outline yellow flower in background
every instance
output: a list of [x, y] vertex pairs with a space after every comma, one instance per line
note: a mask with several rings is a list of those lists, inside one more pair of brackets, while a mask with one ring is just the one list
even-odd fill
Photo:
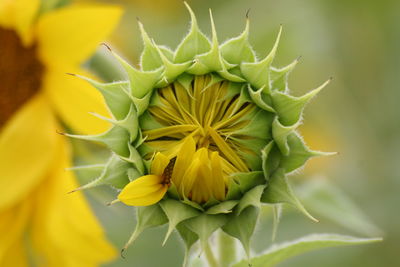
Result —
[[76, 187], [77, 183], [72, 173], [64, 170], [71, 165], [69, 148], [64, 137], [56, 134], [56, 130], [61, 130], [60, 121], [75, 131], [83, 133], [104, 131], [108, 125], [93, 118], [86, 112], [93, 111], [107, 114], [100, 95], [84, 82], [66, 77], [65, 72], [82, 72], [80, 66], [94, 51], [98, 45], [111, 31], [116, 25], [121, 13], [119, 8], [108, 6], [81, 6], [73, 5], [39, 15], [40, 0], [0, 0], [0, 190], [0, 266], [27, 266], [28, 262], [38, 266], [94, 266], [112, 259], [115, 255], [115, 250], [106, 239], [100, 225], [82, 194], [70, 196], [65, 193]]

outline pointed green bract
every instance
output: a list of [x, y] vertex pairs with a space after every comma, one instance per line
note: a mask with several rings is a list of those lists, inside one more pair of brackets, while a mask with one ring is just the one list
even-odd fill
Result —
[[207, 37], [200, 31], [198, 27], [197, 22], [195, 15], [187, 3], [185, 1], [185, 5], [190, 13], [191, 19], [191, 28], [188, 34], [179, 45], [175, 52], [174, 61], [177, 63], [183, 63], [188, 61], [192, 61], [196, 55], [202, 54], [206, 52], [211, 48], [210, 43]]
[[218, 204], [214, 205], [207, 210], [206, 213], [211, 215], [216, 214], [226, 213], [230, 213], [232, 212], [234, 207], [240, 202], [236, 200], [229, 200]]
[[179, 224], [178, 224], [176, 228], [185, 245], [185, 250], [184, 261], [182, 266], [185, 267], [186, 267], [188, 263], [189, 253], [191, 248], [199, 239], [198, 235], [192, 231], [183, 223]]
[[194, 218], [185, 221], [185, 225], [192, 231], [198, 235], [202, 244], [203, 249], [204, 245], [208, 242], [208, 238], [212, 235], [211, 234], [221, 227], [227, 222], [228, 218], [226, 215], [222, 214], [214, 215], [210, 215], [204, 213]]
[[89, 78], [78, 75], [75, 75], [84, 80], [88, 82], [101, 92], [109, 109], [115, 118], [118, 120], [124, 119], [127, 115], [129, 111], [131, 105], [131, 101], [127, 97], [127, 91], [129, 87], [128, 83], [124, 81], [120, 82], [108, 83], [100, 83]]
[[137, 213], [136, 217], [137, 221], [135, 229], [128, 241], [125, 245], [123, 251], [130, 246], [145, 229], [154, 227], [162, 225], [168, 222], [168, 219], [159, 205], [156, 204], [151, 206], [139, 207], [136, 208]]
[[231, 179], [233, 179], [238, 184], [240, 189], [243, 194], [247, 192], [251, 189], [258, 185], [262, 185], [265, 184], [265, 178], [263, 173], [259, 171], [256, 172], [238, 173], [231, 175]]
[[291, 187], [285, 174], [284, 169], [279, 169], [271, 176], [270, 182], [268, 186], [265, 190], [260, 200], [265, 203], [275, 204], [280, 203], [286, 203], [291, 205], [298, 209], [302, 213], [313, 221], [318, 222], [318, 220], [313, 217], [304, 207], [295, 195]]
[[161, 67], [163, 63], [159, 53], [157, 47], [152, 41], [145, 30], [143, 24], [139, 21], [138, 20], [139, 27], [143, 41], [144, 45], [143, 51], [141, 57], [140, 63], [141, 67], [141, 70], [146, 71], [152, 71]]
[[331, 81], [329, 80], [319, 87], [300, 97], [295, 97], [279, 92], [275, 92], [272, 96], [272, 101], [274, 108], [279, 116], [279, 120], [282, 124], [286, 126], [290, 126], [296, 124], [300, 121], [303, 110], [306, 104], [328, 84]]
[[282, 213], [282, 204], [274, 204], [272, 205], [273, 221], [273, 225], [272, 230], [271, 241], [274, 242], [276, 238], [280, 221]]
[[287, 142], [289, 149], [290, 153], [287, 155], [283, 155], [280, 159], [280, 167], [285, 169], [286, 172], [291, 172], [303, 166], [310, 158], [320, 156], [326, 156], [335, 155], [335, 152], [323, 152], [310, 150], [305, 144], [301, 138], [297, 133], [292, 133], [287, 136]]
[[249, 206], [243, 210], [239, 215], [233, 214], [229, 217], [228, 222], [222, 227], [223, 231], [232, 236], [238, 239], [242, 244], [245, 250], [246, 254], [249, 259], [250, 255], [250, 240], [252, 235], [253, 235], [258, 217], [259, 212], [259, 208], [253, 206]]
[[255, 62], [255, 54], [248, 40], [250, 19], [246, 19], [246, 25], [245, 29], [241, 35], [235, 38], [230, 39], [221, 45], [221, 53], [224, 59], [228, 61], [229, 63], [238, 65], [243, 62]]
[[235, 211], [237, 215], [240, 215], [242, 211], [246, 208], [250, 206], [253, 206], [258, 208], [261, 204], [260, 198], [263, 193], [265, 186], [266, 185], [258, 185], [245, 193], [241, 199]]
[[163, 245], [166, 242], [169, 236], [175, 228], [177, 224], [181, 222], [190, 218], [198, 216], [200, 213], [199, 211], [179, 201], [170, 199], [160, 201], [160, 205], [168, 218], [169, 225], [168, 230], [168, 231], [164, 240]]
[[247, 81], [256, 88], [263, 88], [264, 86], [266, 92], [270, 90], [270, 80], [271, 82], [270, 74], [270, 69], [271, 65], [276, 53], [278, 46], [282, 30], [281, 26], [276, 41], [270, 53], [262, 60], [258, 62], [250, 63], [245, 62], [241, 64], [240, 69]]

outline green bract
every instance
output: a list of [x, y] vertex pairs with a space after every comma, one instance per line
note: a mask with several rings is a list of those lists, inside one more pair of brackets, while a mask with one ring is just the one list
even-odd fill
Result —
[[69, 135], [72, 137], [104, 143], [113, 153], [99, 177], [90, 183], [79, 188], [84, 189], [106, 184], [118, 189], [124, 188], [129, 182], [149, 173], [149, 168], [152, 160], [144, 156], [153, 151], [145, 145], [146, 135], [142, 132], [162, 127], [149, 116], [148, 109], [152, 106], [162, 106], [155, 93], [159, 88], [163, 88], [173, 83], [177, 83], [187, 90], [196, 77], [209, 75], [208, 87], [218, 82], [229, 81], [229, 85], [227, 95], [237, 95], [241, 104], [250, 103], [256, 105], [256, 112], [251, 113], [250, 123], [234, 134], [251, 136], [255, 139], [237, 139], [252, 153], [242, 152], [238, 155], [246, 161], [251, 171], [232, 173], [224, 202], [211, 199], [205, 203], [197, 203], [185, 197], [181, 197], [174, 186], [170, 187], [164, 198], [156, 204], [137, 208], [137, 223], [136, 228], [127, 245], [134, 241], [139, 234], [147, 228], [169, 223], [166, 239], [175, 228], [186, 244], [187, 252], [198, 239], [204, 245], [212, 233], [220, 228], [227, 234], [240, 240], [247, 254], [250, 252], [250, 240], [255, 228], [261, 204], [276, 205], [276, 218], [278, 222], [281, 202], [291, 204], [311, 219], [315, 220], [305, 209], [293, 193], [288, 182], [287, 174], [299, 169], [312, 157], [332, 154], [310, 150], [296, 131], [302, 120], [302, 113], [305, 106], [328, 82], [300, 97], [290, 96], [287, 82], [289, 74], [297, 64], [297, 60], [283, 68], [276, 68], [271, 65], [276, 53], [281, 33], [281, 29], [270, 53], [259, 60], [248, 41], [249, 25], [248, 19], [244, 31], [237, 37], [220, 44], [211, 15], [212, 35], [211, 41], [199, 30], [194, 13], [186, 4], [191, 16], [191, 24], [190, 31], [174, 51], [156, 44], [146, 33], [141, 22], [139, 25], [144, 43], [144, 49], [141, 57], [140, 68], [135, 68], [117, 55], [113, 53], [126, 71], [129, 80], [111, 83], [100, 83], [82, 76], [102, 93], [113, 118], [99, 117], [112, 123], [111, 129], [104, 134], [92, 136]]

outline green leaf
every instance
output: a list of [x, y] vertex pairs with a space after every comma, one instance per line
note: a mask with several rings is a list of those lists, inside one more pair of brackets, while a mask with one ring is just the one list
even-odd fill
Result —
[[250, 62], [252, 63], [245, 62], [240, 65], [241, 72], [248, 82], [256, 88], [265, 88], [268, 92], [270, 89], [270, 70], [271, 64], [275, 56], [276, 52], [279, 42], [282, 30], [282, 27], [281, 27], [274, 45], [270, 53], [262, 60], [258, 62]]
[[296, 97], [286, 94], [279, 92], [272, 92], [272, 100], [273, 106], [277, 113], [278, 114], [280, 123], [285, 126], [291, 126], [296, 124], [300, 122], [305, 105], [326, 86], [331, 80], [329, 79], [323, 84], [319, 87], [315, 89], [300, 97]]
[[220, 46], [220, 50], [222, 55], [225, 60], [232, 64], [239, 64], [242, 62], [255, 62], [255, 54], [249, 43], [248, 39], [249, 29], [249, 25], [250, 21], [247, 17], [245, 29], [242, 34], [235, 38], [230, 39], [225, 42]]
[[326, 179], [322, 177], [316, 177], [318, 178], [308, 180], [305, 184], [303, 184], [298, 192], [302, 201], [312, 212], [338, 224], [356, 233], [369, 236], [375, 236], [382, 235], [382, 231], [372, 223], [360, 208], [341, 190]]
[[199, 215], [200, 213], [199, 211], [179, 201], [171, 199], [165, 199], [160, 202], [160, 205], [164, 212], [168, 218], [169, 222], [169, 225], [167, 233], [163, 242], [163, 246], [164, 245], [170, 235], [175, 228], [177, 224], [181, 222], [190, 218], [192, 218]]
[[300, 211], [306, 216], [317, 223], [319, 221], [311, 215], [307, 211], [298, 199], [291, 188], [287, 178], [285, 174], [284, 169], [278, 169], [272, 176], [270, 179], [270, 182], [268, 186], [265, 190], [260, 200], [264, 203], [273, 204], [282, 203], [286, 203], [291, 205], [295, 207]]
[[[359, 238], [347, 236], [331, 234], [313, 234], [293, 241], [284, 243], [279, 245], [275, 245], [270, 248], [260, 256], [255, 257], [251, 259], [252, 267], [271, 267], [291, 257], [297, 256], [297, 255], [322, 248], [343, 246], [365, 244], [374, 243], [382, 240], [379, 238]], [[235, 267], [248, 267], [248, 262], [244, 260], [232, 266]]]
[[125, 245], [121, 252], [121, 253], [129, 247], [144, 230], [154, 227], [162, 225], [168, 222], [168, 219], [162, 209], [158, 204], [155, 204], [150, 206], [136, 207], [137, 217], [137, 221], [135, 229], [128, 241]]
[[249, 259], [250, 255], [250, 240], [252, 235], [253, 235], [258, 218], [259, 212], [259, 208], [253, 206], [249, 206], [243, 210], [239, 215], [233, 214], [229, 217], [228, 222], [222, 227], [223, 231], [233, 237], [237, 238], [242, 244], [245, 250], [246, 254]]
[[204, 34], [200, 31], [198, 27], [197, 22], [195, 15], [188, 4], [185, 1], [184, 3], [190, 14], [191, 18], [191, 28], [188, 34], [182, 41], [178, 46], [174, 58], [174, 63], [183, 63], [188, 61], [192, 61], [195, 57], [197, 55], [205, 53], [210, 50], [211, 46], [210, 47], [210, 42]]

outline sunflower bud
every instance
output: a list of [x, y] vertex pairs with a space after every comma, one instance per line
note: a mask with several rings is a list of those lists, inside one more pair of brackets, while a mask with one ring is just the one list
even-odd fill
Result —
[[229, 235], [240, 240], [248, 254], [249, 244], [258, 217], [261, 203], [274, 204], [289, 203], [314, 220], [295, 196], [288, 183], [287, 174], [299, 169], [312, 157], [330, 154], [310, 150], [296, 131], [301, 122], [304, 107], [328, 82], [300, 97], [290, 96], [287, 82], [289, 74], [297, 64], [297, 60], [285, 67], [279, 69], [271, 66], [277, 50], [281, 33], [281, 28], [271, 51], [265, 58], [258, 60], [248, 40], [249, 26], [248, 18], [244, 31], [237, 37], [219, 44], [211, 12], [212, 38], [208, 39], [199, 29], [193, 12], [186, 3], [191, 17], [190, 31], [174, 51], [156, 44], [144, 30], [143, 25], [139, 22], [144, 45], [139, 69], [134, 67], [112, 52], [125, 70], [130, 80], [104, 84], [83, 77], [102, 93], [112, 115], [112, 119], [99, 117], [112, 123], [113, 127], [106, 133], [94, 136], [70, 136], [103, 143], [113, 152], [100, 177], [80, 189], [106, 184], [121, 190], [117, 199], [127, 205], [137, 206], [137, 226], [128, 243], [132, 243], [139, 234], [147, 228], [169, 223], [166, 239], [176, 228], [189, 249], [199, 239], [204, 245], [212, 233], [220, 228]]

